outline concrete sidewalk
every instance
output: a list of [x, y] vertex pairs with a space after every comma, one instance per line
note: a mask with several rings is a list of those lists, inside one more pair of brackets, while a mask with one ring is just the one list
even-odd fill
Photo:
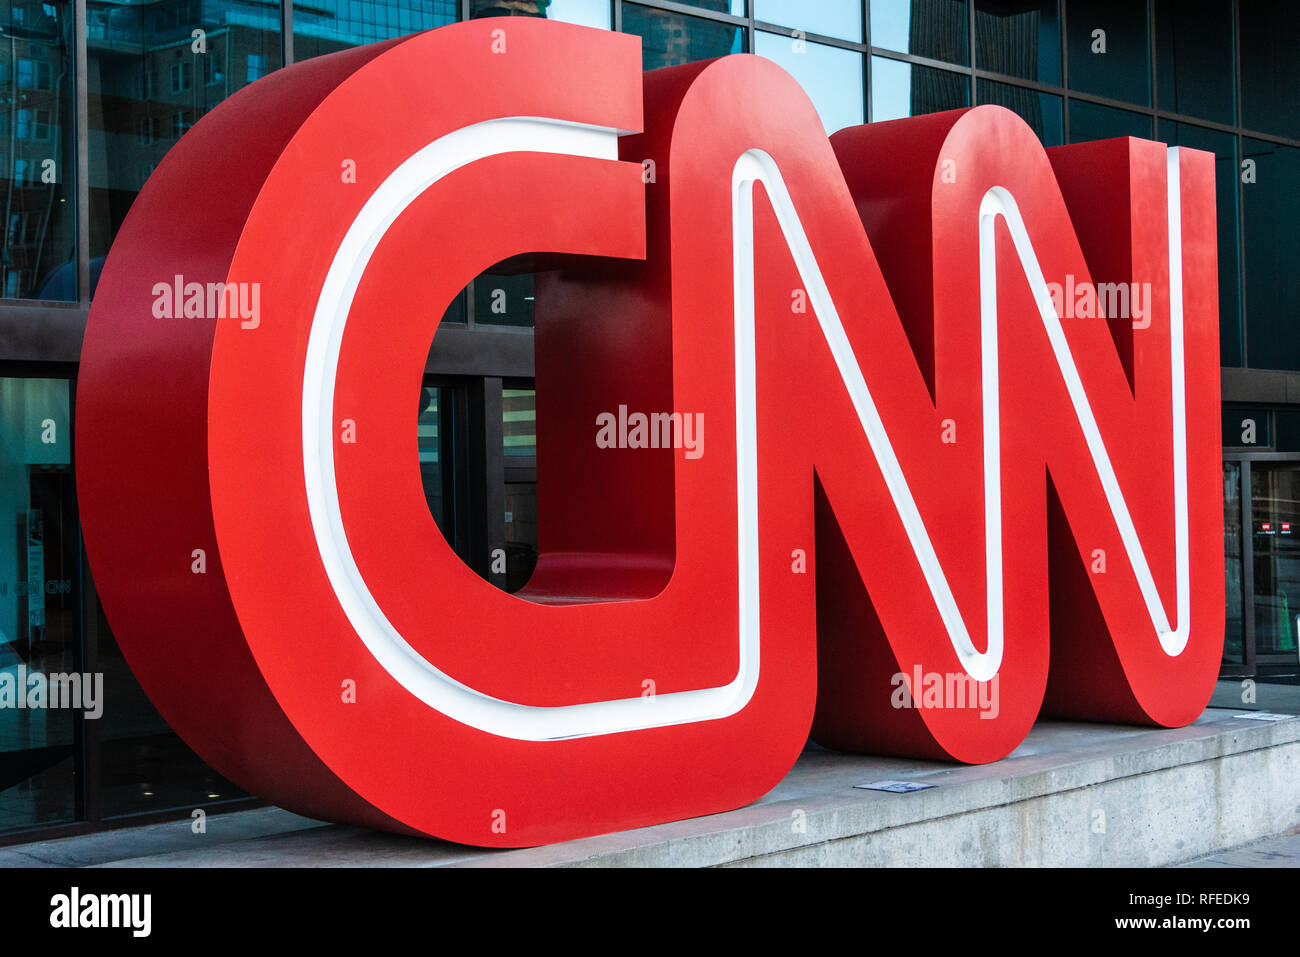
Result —
[[1287, 836], [1267, 839], [1224, 851], [1180, 865], [1184, 867], [1227, 868], [1300, 868], [1300, 832]]
[[[736, 811], [540, 848], [490, 851], [315, 822], [275, 808], [209, 815], [206, 834], [194, 835], [188, 820], [0, 849], [0, 866], [246, 867], [251, 866], [767, 866], [844, 865], [871, 866], [1142, 866], [1263, 859], [1264, 850], [1227, 851], [1300, 828], [1300, 719], [1258, 720], [1239, 710], [1210, 709], [1191, 726], [1173, 730], [1043, 721], [1010, 757], [991, 765], [976, 766], [846, 755], [810, 747], [780, 785], [755, 803]], [[901, 794], [854, 788], [889, 778], [935, 785], [930, 789]]]

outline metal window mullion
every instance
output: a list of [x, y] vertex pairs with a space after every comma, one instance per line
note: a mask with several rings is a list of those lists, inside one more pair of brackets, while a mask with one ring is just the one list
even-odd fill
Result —
[[281, 0], [282, 66], [288, 66], [295, 62], [295, 53], [293, 39], [293, 5], [292, 0]]
[[[78, 818], [95, 825], [102, 820], [102, 752], [99, 720], [88, 720], [83, 711], [78, 713], [74, 737], [74, 760], [79, 766], [76, 800]], [[79, 666], [82, 673], [97, 674], [101, 672], [98, 636], [98, 599], [85, 549], [80, 517], [79, 502], [73, 490], [73, 516], [76, 522], [78, 566], [78, 597], [80, 616]], [[77, 378], [69, 379], [69, 432], [75, 435]], [[76, 446], [73, 442], [69, 455], [69, 467], [76, 475]]]
[[870, 52], [868, 46], [862, 43], [826, 35], [810, 33], [797, 27], [784, 26], [764, 21], [753, 21], [755, 30], [779, 36], [792, 37], [796, 31], [803, 34], [802, 38], [807, 42], [862, 53]]
[[894, 60], [907, 63], [911, 65], [963, 74], [969, 76], [971, 72], [971, 67], [908, 53], [882, 48], [873, 47], [868, 50], [870, 56]]
[[1258, 134], [1253, 131], [1239, 127], [1190, 115], [1158, 110], [1157, 115], [1159, 119], [1199, 127], [1229, 134], [1247, 136], [1253, 139], [1258, 139], [1285, 146], [1300, 148], [1300, 141], [1280, 136], [1268, 134]]
[[1247, 367], [1249, 363], [1248, 354], [1247, 292], [1245, 278], [1246, 251], [1245, 236], [1245, 215], [1244, 208], [1245, 192], [1241, 178], [1241, 171], [1244, 154], [1244, 138], [1241, 131], [1244, 125], [1241, 68], [1240, 6], [1238, 0], [1234, 0], [1232, 7], [1233, 21], [1233, 62], [1235, 98], [1236, 152], [1233, 175], [1237, 204], [1237, 237], [1238, 259], [1236, 266], [1238, 289], [1238, 335], [1242, 366]]
[[1063, 87], [1034, 80], [1003, 74], [981, 69], [975, 71], [979, 78], [1005, 85], [1016, 86], [1036, 92], [1063, 97], [1066, 92]]
[[492, 553], [499, 548], [504, 551], [507, 534], [505, 519], [503, 393], [503, 380], [499, 377], [484, 377], [482, 384], [482, 419], [478, 424], [483, 438], [484, 500], [486, 527], [486, 550], [484, 571], [489, 581], [504, 586], [504, 582], [497, 582], [491, 573]]
[[873, 118], [873, 112], [871, 102], [871, 69], [872, 65], [870, 15], [870, 5], [869, 0], [862, 0], [861, 7], [862, 11], [863, 37], [865, 49], [863, 59], [863, 75], [862, 82], [864, 98], [864, 122], [871, 123]]
[[1242, 461], [1241, 478], [1242, 540], [1241, 545], [1243, 569], [1243, 662], [1246, 676], [1256, 675], [1255, 652], [1255, 623], [1254, 560], [1252, 526], [1252, 478], [1251, 459], [1245, 457]]
[[1146, 25], [1148, 32], [1148, 61], [1147, 81], [1149, 85], [1147, 98], [1148, 104], [1153, 111], [1156, 109], [1156, 52], [1155, 8], [1157, 0], [1145, 0], [1146, 6]]
[[737, 26], [753, 25], [754, 20], [752, 6], [752, 0], [747, 6], [747, 16], [735, 16], [728, 11], [724, 12], [711, 10], [669, 0], [636, 0], [638, 5], [657, 9], [662, 11], [731, 24]]
[[[1240, 635], [1241, 645], [1240, 660], [1232, 663], [1249, 674], [1253, 674], [1253, 669], [1248, 665], [1253, 660], [1248, 656], [1247, 619], [1253, 616], [1253, 604], [1247, 596], [1253, 596], [1253, 563], [1248, 561], [1248, 544], [1250, 537], [1250, 528], [1249, 459], [1244, 459], [1238, 462], [1237, 476], [1239, 504], [1239, 526], [1238, 547], [1241, 565], [1239, 579], [1239, 583], [1242, 590], [1242, 623]], [[1247, 577], [1247, 567], [1251, 568], [1251, 575]]]
[[1068, 63], [1068, 27], [1067, 12], [1068, 0], [1059, 0], [1058, 8], [1059, 12], [1059, 24], [1062, 86], [1063, 90], [1062, 106], [1063, 132], [1063, 143], [1073, 143], [1070, 131], [1070, 101]]
[[88, 305], [90, 298], [89, 253], [90, 237], [88, 154], [88, 53], [86, 0], [73, 0], [74, 15], [73, 30], [75, 84], [73, 101], [74, 121], [74, 138], [76, 181], [73, 193], [75, 204], [77, 302]]

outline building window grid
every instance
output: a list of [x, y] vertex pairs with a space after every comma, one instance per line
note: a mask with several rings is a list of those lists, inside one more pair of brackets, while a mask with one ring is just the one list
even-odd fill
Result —
[[[1157, 121], [1174, 122], [1230, 134], [1235, 138], [1239, 158], [1247, 138], [1300, 149], [1300, 140], [1247, 128], [1241, 125], [1240, 30], [1233, 29], [1237, 122], [1228, 125], [1161, 109], [1156, 80], [1156, 4], [1147, 3], [1147, 24], [1150, 41], [1149, 78], [1151, 85], [1151, 105], [1136, 104], [1072, 90], [1069, 86], [1067, 36], [1070, 0], [1060, 2], [1061, 85], [1049, 84], [981, 69], [976, 59], [975, 0], [966, 0], [969, 25], [967, 32], [968, 65], [961, 65], [871, 45], [870, 0], [860, 0], [863, 34], [862, 43], [805, 31], [807, 41], [862, 54], [864, 60], [861, 79], [865, 121], [872, 122], [870, 58], [877, 57], [950, 72], [968, 78], [972, 104], [978, 102], [981, 81], [1000, 83], [1061, 97], [1065, 130], [1068, 138], [1071, 102], [1079, 101], [1123, 110], [1148, 117], [1152, 123], [1152, 136], [1158, 136]], [[641, 6], [735, 25], [746, 31], [747, 49], [754, 50], [757, 31], [789, 35], [799, 28], [756, 19], [752, 0], [746, 6], [747, 14], [742, 16], [673, 0], [634, 0]], [[1239, 319], [1243, 366], [1250, 367], [1245, 328], [1246, 303], [1244, 297], [1245, 234], [1238, 182], [1238, 284], [1242, 291]], [[282, 4], [284, 63], [292, 64], [292, 4]], [[623, 4], [633, 0], [611, 0], [613, 28], [621, 29]], [[76, 185], [78, 206], [88, 203], [89, 182], [80, 178]], [[470, 0], [459, 0], [460, 19], [468, 19]], [[78, 21], [78, 49], [85, 41], [86, 25]], [[1233, 1], [1234, 25], [1239, 21], [1239, 2]], [[260, 75], [265, 68], [254, 63], [249, 70]], [[180, 86], [188, 88], [193, 79], [183, 76]], [[87, 258], [89, 250], [78, 250], [82, 259]], [[78, 236], [79, 247], [88, 237]], [[78, 141], [79, 153], [86, 145]]]

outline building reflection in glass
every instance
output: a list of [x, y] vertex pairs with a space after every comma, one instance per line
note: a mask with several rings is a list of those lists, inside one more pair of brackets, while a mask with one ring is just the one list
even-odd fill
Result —
[[88, 126], [90, 257], [104, 256], [137, 193], [173, 144], [208, 111], [237, 90], [256, 81], [281, 65], [280, 3], [263, 0], [132, 0], [118, 3], [88, 0], [87, 15]]
[[354, 47], [439, 27], [455, 22], [459, 18], [460, 0], [311, 0], [293, 4], [294, 62]]
[[51, 701], [32, 692], [50, 677], [81, 672], [80, 553], [70, 456], [70, 385], [67, 380], [0, 378], [0, 597], [0, 831], [72, 821], [77, 813], [76, 747], [79, 712], [67, 707], [49, 707]]
[[[623, 31], [640, 36], [643, 44], [643, 70], [650, 70], [718, 57], [745, 51], [745, 32], [743, 28], [702, 18], [625, 3], [622, 8]], [[700, 0], [694, 4], [726, 13], [728, 6], [727, 0]]]
[[69, 2], [24, 2], [0, 0], [0, 201], [3, 205], [3, 241], [0, 245], [0, 299], [76, 299], [75, 280], [65, 287], [56, 278], [62, 264], [76, 262], [75, 128], [72, 103], [74, 80], [72, 23], [74, 6]]
[[471, 0], [470, 18], [521, 16], [540, 17], [603, 29], [611, 28], [611, 6], [609, 0]]

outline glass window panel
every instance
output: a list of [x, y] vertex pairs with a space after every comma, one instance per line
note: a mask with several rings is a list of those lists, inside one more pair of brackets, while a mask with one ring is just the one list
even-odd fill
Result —
[[[52, 675], [81, 675], [80, 542], [70, 458], [70, 388], [67, 380], [0, 378], [0, 565], [0, 832], [69, 821], [77, 815], [75, 733], [80, 713], [60, 699], [59, 706], [43, 691]], [[102, 695], [93, 691], [91, 698], [67, 703], [89, 705], [91, 713], [103, 704]]]
[[1046, 147], [1057, 146], [1064, 143], [1063, 129], [1062, 98], [1056, 95], [1040, 93], [1030, 89], [983, 80], [978, 80], [976, 90], [977, 102], [981, 104], [993, 104], [1005, 107], [1020, 115], [1033, 130]]
[[1269, 409], [1261, 407], [1231, 406], [1222, 409], [1222, 441], [1225, 449], [1242, 449], [1258, 451], [1272, 449], [1274, 441], [1272, 425], [1273, 417]]
[[294, 60], [302, 60], [352, 47], [379, 41], [448, 24], [457, 21], [460, 7], [459, 0], [398, 0], [385, 4], [364, 4], [340, 0], [312, 0], [312, 3], [296, 3], [293, 14]]
[[488, 272], [478, 277], [473, 284], [475, 300], [474, 321], [480, 325], [532, 326], [534, 321], [534, 282], [532, 273], [507, 275]]
[[1254, 368], [1300, 371], [1300, 339], [1296, 325], [1300, 310], [1300, 250], [1295, 239], [1295, 225], [1300, 219], [1300, 149], [1249, 139], [1243, 140], [1243, 156], [1246, 166], [1241, 187], [1244, 228], [1244, 264], [1247, 364]]
[[470, 11], [471, 18], [510, 16], [523, 16], [540, 17], [605, 29], [611, 28], [611, 15], [610, 0], [471, 0]]
[[976, 0], [976, 66], [980, 69], [1056, 85], [1061, 83], [1060, 25], [1056, 0]]
[[[1300, 452], [1300, 409], [1292, 408], [1279, 408], [1274, 411], [1274, 418], [1276, 423], [1274, 445], [1276, 451], [1291, 452]], [[1225, 448], [1230, 444], [1227, 440], [1228, 435], [1225, 422]]]
[[969, 16], [966, 0], [872, 0], [870, 8], [870, 43], [875, 47], [966, 65], [969, 60]]
[[1153, 137], [1151, 116], [1077, 100], [1071, 100], [1069, 110], [1070, 143], [1078, 143], [1127, 136], [1149, 139]]
[[552, 0], [547, 12], [548, 18], [571, 23], [603, 29], [611, 29], [612, 21], [610, 0]]
[[872, 73], [871, 96], [873, 121], [890, 120], [970, 106], [970, 81], [967, 75], [911, 64], [878, 56], [872, 58]]
[[720, 13], [728, 13], [735, 16], [745, 16], [747, 11], [745, 0], [677, 0], [688, 5]]
[[1242, 125], [1253, 130], [1300, 139], [1300, 7], [1292, 0], [1242, 0], [1240, 5], [1242, 109]]
[[72, 40], [73, 6], [72, 2], [23, 2], [19, 0], [0, 0], [0, 171], [0, 200], [3, 204], [3, 239], [0, 243], [0, 299], [76, 300], [76, 240], [75, 132], [73, 102], [75, 71]]
[[504, 452], [510, 466], [509, 459], [536, 458], [536, 398], [535, 391], [531, 389], [508, 389], [503, 389], [503, 430]]
[[1158, 106], [1161, 110], [1228, 124], [1235, 122], [1235, 107], [1233, 17], [1231, 0], [1157, 0], [1155, 11], [1157, 55]]
[[1243, 359], [1239, 290], [1240, 262], [1238, 240], [1238, 194], [1239, 168], [1236, 136], [1195, 126], [1161, 120], [1158, 125], [1158, 139], [1169, 144], [1205, 150], [1216, 155], [1216, 206], [1218, 247], [1220, 311], [1220, 361], [1223, 366], [1241, 366]]
[[818, 110], [828, 133], [865, 122], [863, 82], [864, 56], [857, 52], [806, 41], [799, 38], [759, 31], [756, 35], [756, 53], [778, 63], [798, 80]]
[[1136, 0], [1069, 0], [1067, 42], [1069, 62], [1069, 85], [1072, 90], [1143, 105], [1150, 105], [1150, 44], [1147, 3]]
[[[1300, 452], [1300, 408], [1279, 408], [1272, 413], [1277, 426], [1274, 430], [1275, 434], [1272, 446], [1280, 452]], [[1226, 438], [1222, 445], [1227, 447]]]
[[[195, 0], [181, 5], [134, 1], [87, 0], [90, 238], [91, 271], [94, 278], [124, 217], [148, 175], [180, 135], [226, 97], [281, 65], [280, 4], [271, 0]], [[219, 67], [206, 63], [208, 57], [221, 59]], [[204, 31], [200, 39], [192, 36], [194, 30]]]
[[863, 37], [862, 6], [860, 0], [817, 0], [811, 3], [806, 0], [754, 0], [754, 15], [756, 20], [788, 27], [802, 31], [862, 43]]
[[1297, 630], [1300, 625], [1300, 469], [1296, 465], [1255, 462], [1251, 469], [1251, 498], [1255, 626], [1254, 633], [1256, 655], [1284, 655], [1293, 665], [1297, 655]]
[[[525, 586], [535, 570], [538, 554], [537, 485], [535, 481], [508, 481], [504, 484], [506, 573], [505, 590], [512, 593]], [[499, 576], [493, 576], [490, 580], [500, 585]]]
[[654, 9], [624, 2], [622, 9], [622, 28], [624, 32], [640, 36], [643, 42], [643, 69], [647, 71], [654, 69], [744, 52], [746, 31], [740, 27], [674, 12]]
[[446, 323], [464, 324], [467, 320], [467, 302], [468, 290], [462, 290], [450, 304], [443, 316], [441, 322]]

